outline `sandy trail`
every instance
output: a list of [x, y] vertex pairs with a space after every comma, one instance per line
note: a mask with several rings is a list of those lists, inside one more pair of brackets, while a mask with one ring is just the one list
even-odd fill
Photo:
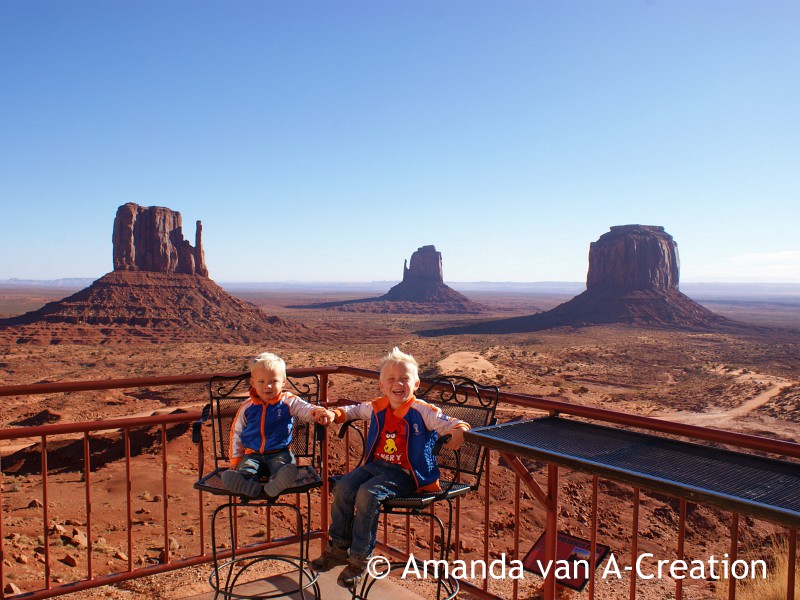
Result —
[[[706, 426], [712, 426], [716, 428], [728, 428], [737, 419], [745, 416], [768, 403], [781, 392], [783, 388], [792, 384], [792, 381], [777, 377], [748, 373], [735, 376], [738, 381], [764, 384], [768, 387], [752, 398], [744, 402], [739, 406], [729, 409], [714, 409], [707, 412], [699, 413], [680, 411], [658, 414], [657, 418], [676, 421], [687, 424]], [[796, 429], [797, 425], [792, 425], [790, 429]]]
[[442, 373], [449, 374], [463, 374], [471, 377], [479, 381], [483, 381], [493, 379], [497, 373], [497, 368], [489, 361], [476, 352], [463, 351], [451, 354], [437, 363]]

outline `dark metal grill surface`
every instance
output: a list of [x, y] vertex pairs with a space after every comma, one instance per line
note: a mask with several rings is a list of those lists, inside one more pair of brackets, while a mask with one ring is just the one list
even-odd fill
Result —
[[800, 522], [800, 464], [757, 456], [598, 425], [554, 417], [516, 422], [478, 429], [466, 434], [474, 441], [503, 451], [544, 460], [582, 470], [617, 476], [624, 481], [647, 485], [693, 499], [718, 500], [720, 505], [730, 508], [757, 509], [762, 514], [795, 525]]

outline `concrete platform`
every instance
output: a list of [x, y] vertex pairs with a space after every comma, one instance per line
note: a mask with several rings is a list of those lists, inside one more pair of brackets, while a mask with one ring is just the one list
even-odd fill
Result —
[[[297, 582], [295, 578], [280, 574], [266, 574], [263, 578], [246, 583], [237, 588], [242, 593], [255, 595], [274, 590], [284, 590], [288, 594], [284, 597], [294, 600], [302, 600], [303, 596], [296, 591]], [[393, 600], [425, 600], [425, 598], [398, 584], [394, 575], [375, 583], [370, 593], [370, 597], [379, 600], [389, 598]], [[339, 573], [343, 567], [338, 567], [319, 575], [318, 583], [322, 600], [349, 600], [353, 597], [350, 591], [339, 586], [336, 582]], [[215, 593], [210, 590], [206, 592], [196, 593], [181, 597], [187, 600], [213, 600]], [[309, 589], [304, 596], [307, 600], [313, 598], [313, 594]]]

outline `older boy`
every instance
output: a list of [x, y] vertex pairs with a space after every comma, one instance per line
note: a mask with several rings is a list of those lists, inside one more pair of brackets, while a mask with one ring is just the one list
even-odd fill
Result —
[[439, 490], [439, 471], [432, 453], [433, 442], [440, 435], [452, 435], [447, 447], [457, 450], [463, 442], [463, 432], [470, 427], [467, 423], [444, 415], [438, 408], [416, 399], [414, 395], [420, 384], [417, 360], [395, 347], [381, 362], [380, 388], [384, 396], [372, 402], [334, 409], [337, 422], [360, 419], [369, 421], [365, 450], [365, 464], [355, 469], [341, 479], [334, 488], [328, 544], [322, 555], [310, 562], [317, 571], [326, 571], [338, 565], [347, 565], [337, 579], [338, 585], [351, 588], [361, 580], [375, 545], [381, 501], [425, 490]]
[[230, 469], [222, 473], [221, 478], [224, 485], [233, 493], [249, 497], [258, 497], [262, 487], [259, 478], [269, 474], [269, 479], [263, 488], [268, 497], [275, 498], [294, 483], [297, 473], [295, 460], [288, 447], [292, 437], [294, 416], [306, 422], [315, 422], [325, 425], [333, 421], [336, 414], [321, 407], [315, 407], [283, 389], [286, 382], [286, 363], [274, 354], [265, 352], [250, 360], [251, 378], [250, 398], [242, 403], [231, 426], [230, 445]]

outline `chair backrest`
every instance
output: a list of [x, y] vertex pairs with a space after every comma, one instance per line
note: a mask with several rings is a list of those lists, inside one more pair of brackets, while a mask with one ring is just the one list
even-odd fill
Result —
[[[439, 408], [447, 415], [468, 422], [471, 428], [484, 427], [495, 423], [495, 414], [499, 396], [499, 388], [495, 386], [485, 386], [465, 377], [455, 376], [439, 376], [435, 379], [424, 379], [415, 397]], [[461, 448], [459, 457], [451, 450], [443, 448], [438, 457], [438, 465], [445, 479], [450, 475], [454, 477], [457, 470], [463, 480], [474, 488], [479, 486], [485, 462], [485, 447], [465, 441]]]
[[[237, 376], [213, 376], [209, 381], [209, 396], [210, 400], [215, 469], [225, 465], [229, 457], [231, 425], [242, 402], [249, 398], [250, 382], [250, 373], [244, 373]], [[295, 418], [292, 440], [289, 448], [296, 458], [307, 458], [312, 465], [316, 466], [319, 459], [314, 426]], [[319, 378], [315, 374], [305, 376], [287, 376], [285, 391], [291, 392], [311, 404], [319, 404]]]

